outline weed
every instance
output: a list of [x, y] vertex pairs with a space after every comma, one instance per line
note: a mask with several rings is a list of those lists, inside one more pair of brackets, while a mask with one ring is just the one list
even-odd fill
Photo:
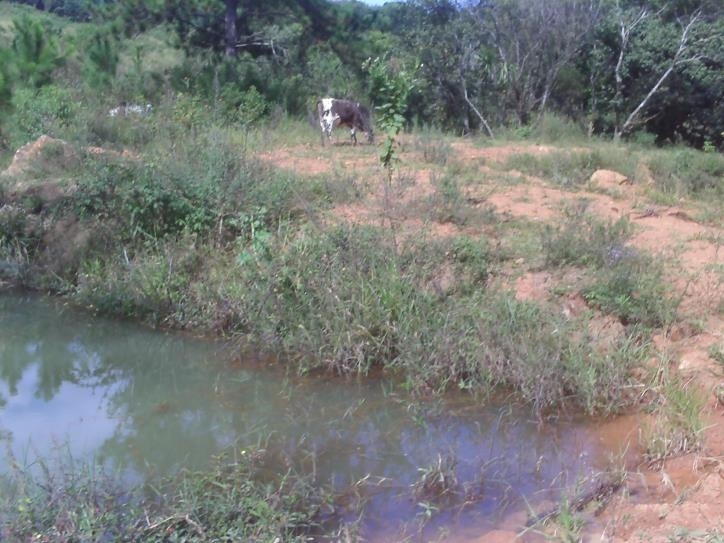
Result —
[[[458, 480], [455, 473], [456, 461], [452, 455], [446, 455], [438, 454], [436, 461], [429, 466], [422, 468], [417, 468], [420, 475], [419, 480], [412, 484], [415, 498], [425, 500], [425, 503], [430, 502], [438, 502], [456, 491], [458, 487]], [[424, 510], [431, 511], [429, 507]]]
[[625, 244], [632, 231], [631, 223], [623, 218], [615, 222], [603, 223], [579, 209], [567, 214], [567, 218], [560, 227], [545, 226], [542, 235], [542, 243], [546, 264], [550, 266], [577, 265], [593, 267], [592, 280], [581, 292], [588, 304], [607, 313], [616, 315], [624, 324], [641, 324], [652, 327], [662, 326], [674, 321], [677, 302], [670, 294], [663, 278], [663, 268], [661, 264]]
[[590, 214], [586, 214], [584, 206], [576, 209], [566, 211], [566, 217], [560, 226], [554, 226], [546, 225], [543, 230], [541, 242], [547, 266], [578, 265], [590, 265], [596, 267], [603, 267], [609, 264], [614, 265], [634, 258], [636, 254], [632, 249], [627, 248], [625, 244], [632, 232], [632, 224], [624, 217], [614, 222], [602, 222]]
[[455, 177], [448, 174], [441, 177], [434, 175], [432, 177], [432, 182], [436, 187], [436, 192], [430, 198], [429, 205], [431, 209], [432, 218], [439, 223], [451, 223], [461, 226], [465, 224], [470, 220], [474, 210], [468, 203], [465, 198]]
[[541, 141], [557, 143], [564, 141], [579, 142], [585, 139], [586, 135], [581, 125], [568, 118], [550, 113], [545, 113], [531, 131], [528, 137], [537, 141]]
[[582, 151], [557, 151], [538, 155], [524, 154], [510, 155], [503, 168], [510, 170], [517, 170], [549, 180], [561, 186], [573, 188], [580, 187], [588, 181], [593, 173], [599, 169], [614, 169], [631, 179], [635, 177], [636, 165], [634, 159], [612, 149], [604, 147], [598, 149]]
[[460, 186], [479, 184], [484, 177], [482, 176], [478, 166], [473, 163], [458, 161], [454, 161], [449, 163], [445, 169], [445, 175], [455, 179]]
[[682, 149], [661, 151], [652, 154], [647, 162], [657, 186], [664, 193], [679, 196], [693, 196], [705, 199], [716, 198], [720, 201], [724, 192], [724, 157], [719, 153], [709, 153], [683, 148]]
[[651, 427], [643, 434], [645, 456], [649, 462], [655, 463], [669, 457], [697, 450], [701, 447], [704, 423], [701, 417], [701, 413], [706, 401], [705, 397], [699, 392], [693, 384], [683, 382], [679, 378], [664, 374], [658, 403], [656, 407], [655, 418]]
[[724, 366], [724, 343], [716, 344], [716, 343], [709, 346], [708, 353], [711, 358], [723, 366]]
[[623, 324], [640, 324], [650, 327], [661, 327], [671, 323], [675, 320], [677, 301], [672, 296], [663, 277], [663, 270], [656, 262], [638, 254], [635, 258], [629, 258], [610, 267], [600, 269], [595, 273], [593, 283], [582, 290], [582, 295], [589, 305], [610, 314], [616, 315]]
[[442, 167], [446, 165], [452, 154], [452, 147], [445, 139], [444, 135], [440, 133], [435, 133], [428, 129], [421, 132], [413, 141], [413, 149], [421, 153], [425, 162], [432, 163]]
[[116, 541], [182, 541], [197, 542], [215, 540], [256, 541], [305, 541], [311, 532], [336, 531], [336, 523], [328, 521], [325, 528], [320, 526], [322, 508], [331, 500], [331, 494], [291, 471], [281, 476], [260, 475], [257, 459], [263, 458], [263, 451], [232, 451], [220, 457], [206, 470], [193, 472], [184, 470], [170, 478], [148, 482], [145, 487], [128, 487], [120, 482], [119, 476], [95, 466], [66, 462], [54, 467], [42, 462], [40, 473], [13, 464], [15, 469], [3, 478], [0, 496], [0, 524], [4, 536], [12, 540], [57, 541], [111, 540]]
[[580, 540], [580, 534], [585, 522], [583, 517], [575, 513], [571, 508], [567, 500], [564, 500], [560, 508], [560, 510], [555, 522], [555, 535], [559, 537], [563, 542], [570, 543], [574, 543]]

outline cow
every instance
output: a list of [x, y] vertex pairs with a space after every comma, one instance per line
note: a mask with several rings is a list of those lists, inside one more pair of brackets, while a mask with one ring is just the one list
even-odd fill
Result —
[[134, 115], [143, 116], [151, 115], [153, 108], [151, 104], [140, 105], [141, 104], [129, 104], [123, 101], [119, 106], [111, 109], [108, 113], [108, 117], [117, 117]]
[[350, 127], [351, 141], [355, 146], [357, 143], [356, 130], [360, 130], [366, 133], [368, 143], [373, 143], [374, 137], [370, 113], [368, 109], [357, 102], [345, 99], [323, 98], [317, 102], [317, 109], [321, 132], [322, 143], [324, 146], [324, 136], [331, 140], [332, 129], [337, 126], [344, 125]]

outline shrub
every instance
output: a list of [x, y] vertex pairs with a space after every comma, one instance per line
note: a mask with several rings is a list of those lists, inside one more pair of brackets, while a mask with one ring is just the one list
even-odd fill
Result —
[[15, 92], [12, 99], [13, 113], [10, 118], [8, 130], [11, 140], [11, 144], [15, 149], [35, 139], [44, 133], [58, 137], [67, 128], [74, 118], [76, 108], [74, 100], [69, 91], [54, 85], [47, 85], [38, 90], [30, 89], [22, 89]]
[[204, 131], [176, 141], [170, 152], [163, 148], [152, 154], [145, 163], [129, 160], [115, 160], [87, 158], [85, 171], [80, 177], [74, 199], [75, 208], [84, 216], [101, 215], [118, 222], [121, 236], [127, 240], [150, 237], [155, 238], [186, 232], [207, 236], [212, 230], [222, 240], [238, 234], [240, 220], [246, 214], [255, 212], [262, 207], [267, 210], [265, 217], [271, 224], [292, 215], [296, 199], [305, 197], [305, 184], [300, 183], [292, 190], [290, 178], [277, 174], [239, 153], [229, 133], [221, 129], [210, 127]]
[[24, 15], [13, 21], [14, 35], [11, 48], [12, 56], [12, 68], [14, 72], [16, 86], [33, 89], [37, 89], [51, 82], [53, 73], [65, 60], [54, 39], [53, 32], [39, 20]]
[[109, 89], [115, 77], [119, 61], [119, 43], [110, 26], [93, 32], [88, 39], [88, 43], [84, 45], [85, 51], [82, 69], [83, 78], [91, 89]]

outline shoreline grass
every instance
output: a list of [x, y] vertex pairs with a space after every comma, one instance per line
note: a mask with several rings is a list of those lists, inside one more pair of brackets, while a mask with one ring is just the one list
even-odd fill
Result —
[[195, 471], [183, 470], [172, 476], [147, 481], [139, 486], [121, 483], [119, 476], [94, 464], [68, 460], [52, 465], [42, 461], [32, 470], [14, 463], [12, 471], [0, 477], [0, 536], [3, 540], [36, 542], [75, 541], [163, 542], [174, 541], [200, 542], [207, 541], [307, 541], [310, 535], [332, 535], [340, 531], [343, 521], [335, 513], [332, 491], [291, 470], [275, 475], [264, 469], [265, 450], [238, 450], [234, 449], [216, 457], [209, 468]]

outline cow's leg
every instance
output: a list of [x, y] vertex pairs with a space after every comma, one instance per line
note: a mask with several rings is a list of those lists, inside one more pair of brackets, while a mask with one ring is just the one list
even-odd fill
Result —
[[324, 143], [325, 135], [331, 144], [331, 134], [333, 126], [333, 121], [325, 117], [320, 123], [321, 131], [322, 145], [326, 144]]
[[354, 126], [353, 126], [350, 131], [351, 136], [351, 140], [354, 146], [355, 145], [357, 144], [356, 131]]

